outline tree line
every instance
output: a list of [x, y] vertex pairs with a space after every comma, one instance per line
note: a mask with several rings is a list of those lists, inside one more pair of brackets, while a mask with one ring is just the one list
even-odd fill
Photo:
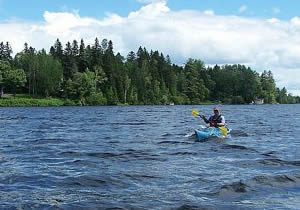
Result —
[[271, 71], [264, 71], [260, 74], [248, 67], [241, 64], [206, 67], [203, 61], [196, 59], [188, 59], [182, 67], [171, 62], [171, 58], [158, 51], [149, 51], [141, 46], [136, 52], [130, 51], [126, 57], [114, 52], [113, 42], [104, 39], [100, 42], [97, 37], [92, 45], [85, 45], [84, 40], [68, 42], [64, 45], [57, 39], [47, 54], [46, 49], [38, 50], [25, 43], [23, 50], [12, 57], [12, 49], [9, 43], [0, 42], [0, 94], [2, 98], [4, 91], [15, 94], [20, 93], [26, 94], [32, 97], [56, 97], [64, 99], [71, 104], [90, 105], [106, 105], [129, 104], [141, 105], [146, 104], [166, 104], [170, 103], [181, 104], [197, 104], [208, 102], [235, 104], [246, 104], [262, 98], [265, 103], [299, 103], [300, 98], [287, 93], [286, 88], [277, 88]]

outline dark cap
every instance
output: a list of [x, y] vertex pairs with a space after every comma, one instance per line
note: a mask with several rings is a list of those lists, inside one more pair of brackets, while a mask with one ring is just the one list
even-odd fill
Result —
[[220, 112], [220, 108], [219, 107], [215, 107], [214, 110], [215, 111], [216, 111]]

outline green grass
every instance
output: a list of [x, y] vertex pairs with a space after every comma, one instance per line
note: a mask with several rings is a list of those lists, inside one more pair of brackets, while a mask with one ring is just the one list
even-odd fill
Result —
[[[34, 98], [33, 97], [27, 94], [17, 94], [15, 97], [11, 94], [3, 94], [5, 95], [1, 98], [0, 99], [0, 107], [36, 107], [57, 106], [80, 106], [80, 104], [78, 101], [74, 101], [69, 99], [51, 98], [40, 98], [42, 97]], [[205, 101], [198, 104], [199, 105], [210, 105], [220, 103], [220, 102]], [[116, 105], [121, 106], [126, 106], [130, 104], [125, 104], [119, 103]], [[144, 103], [140, 103], [137, 105], [145, 105]], [[175, 105], [181, 104], [179, 103], [175, 103]], [[103, 105], [103, 103], [102, 103], [98, 105]], [[93, 105], [92, 103], [89, 105]], [[93, 104], [96, 105], [98, 104]]]
[[5, 97], [0, 99], [0, 107], [32, 107], [51, 106], [62, 106], [66, 105], [64, 100], [56, 98], [36, 98], [22, 97], [18, 95], [19, 96], [13, 97]]

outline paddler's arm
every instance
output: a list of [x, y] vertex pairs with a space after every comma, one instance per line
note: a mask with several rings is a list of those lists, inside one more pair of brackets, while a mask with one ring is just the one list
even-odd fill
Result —
[[199, 115], [201, 119], [202, 118], [205, 122], [205, 123], [209, 123], [209, 119], [208, 121], [204, 115]]
[[216, 123], [216, 126], [219, 127], [221, 126], [225, 126], [225, 123]]
[[216, 123], [217, 128], [218, 127], [225, 126], [225, 120], [224, 116], [221, 116], [221, 123]]

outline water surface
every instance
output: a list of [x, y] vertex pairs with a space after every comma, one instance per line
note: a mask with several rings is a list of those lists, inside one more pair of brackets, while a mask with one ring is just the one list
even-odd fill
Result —
[[198, 106], [154, 106], [94, 107], [11, 108], [0, 108], [0, 209], [177, 209], [300, 209], [300, 203], [300, 123], [300, 105], [234, 105], [222, 106], [222, 111], [232, 131], [231, 137], [224, 140], [214, 139], [198, 143], [193, 135], [193, 129], [205, 124], [192, 116], [191, 111], [195, 107], [208, 117], [212, 112], [213, 106]]

